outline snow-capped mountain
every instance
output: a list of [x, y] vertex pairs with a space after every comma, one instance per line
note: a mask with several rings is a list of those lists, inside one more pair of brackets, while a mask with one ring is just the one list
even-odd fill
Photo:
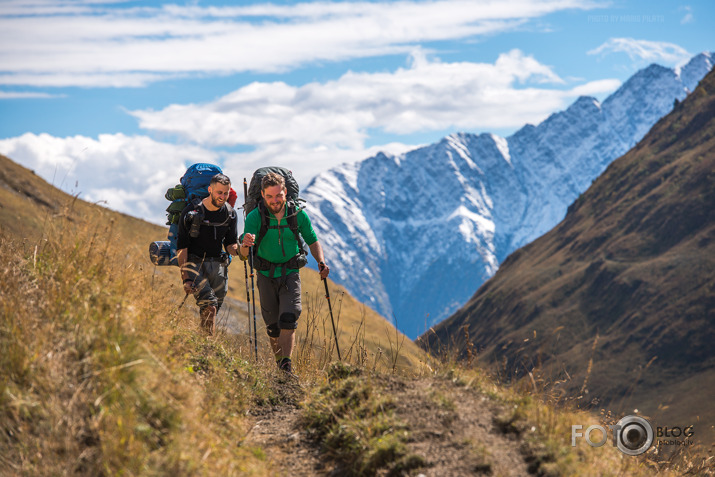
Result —
[[713, 66], [712, 54], [703, 52], [679, 70], [655, 65], [642, 69], [603, 102], [583, 96], [564, 111], [556, 113], [537, 126], [527, 125], [506, 139], [492, 134], [452, 134], [439, 142], [398, 156], [379, 154], [360, 162], [335, 168], [316, 176], [302, 194], [308, 200], [308, 209], [332, 270], [331, 277], [345, 286], [355, 296], [385, 316], [394, 318], [399, 329], [413, 338], [456, 310], [487, 280], [510, 253], [551, 229], [563, 218], [567, 208], [611, 162], [632, 148], [660, 118], [671, 110], [676, 99], [681, 101]]

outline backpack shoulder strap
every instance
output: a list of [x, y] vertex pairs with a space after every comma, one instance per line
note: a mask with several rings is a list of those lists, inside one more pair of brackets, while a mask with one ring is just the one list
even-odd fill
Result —
[[[300, 210], [293, 201], [289, 201], [287, 205], [286, 215], [285, 216], [288, 227], [291, 230], [299, 244], [299, 249], [303, 250], [302, 245], [302, 237], [298, 229], [297, 214]], [[257, 250], [260, 243], [267, 233], [268, 228], [285, 228], [285, 225], [271, 226], [269, 227], [269, 217], [264, 203], [262, 201], [257, 204], [261, 218], [261, 225], [258, 236], [254, 244], [254, 250]]]
[[261, 201], [259, 201], [256, 207], [258, 210], [261, 219], [261, 223], [258, 235], [254, 243], [254, 253], [259, 248], [260, 243], [265, 236], [267, 232], [268, 228], [268, 222], [269, 220], [267, 212], [265, 208], [265, 204]]
[[225, 204], [227, 214], [226, 218], [221, 222], [211, 222], [204, 224], [207, 225], [217, 227], [224, 226], [228, 225], [230, 221], [235, 218], [235, 210], [230, 204], [226, 203]]
[[297, 217], [298, 213], [303, 209], [299, 207], [297, 200], [295, 201], [290, 201], [288, 205], [287, 215], [286, 219], [290, 229], [293, 233], [298, 244], [299, 252], [300, 255], [308, 255], [309, 248], [299, 231]]
[[296, 204], [292, 201], [290, 201], [287, 206], [287, 211], [286, 220], [289, 227], [295, 236], [296, 240], [299, 241], [299, 232], [298, 228], [297, 215], [300, 210], [296, 206]]
[[185, 226], [190, 227], [194, 215], [199, 214], [200, 218], [199, 220], [203, 221], [204, 210], [202, 200], [200, 199], [194, 198], [189, 200], [184, 210], [189, 209], [187, 213], [184, 216]]
[[228, 215], [228, 220], [232, 220], [236, 218], [236, 211], [234, 207], [232, 206], [227, 202], [226, 201], [225, 205], [227, 209]]

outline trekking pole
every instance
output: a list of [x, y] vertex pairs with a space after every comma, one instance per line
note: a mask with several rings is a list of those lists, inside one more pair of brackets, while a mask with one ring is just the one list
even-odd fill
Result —
[[253, 322], [254, 340], [255, 358], [258, 362], [258, 348], [257, 344], [256, 321], [255, 293], [254, 282], [254, 278], [253, 255], [253, 245], [249, 249], [249, 258], [251, 273], [250, 275], [251, 279], [251, 296], [253, 307]]
[[324, 283], [325, 287], [325, 291], [326, 297], [328, 304], [334, 336], [336, 347], [337, 352], [339, 360], [342, 361], [336, 331], [335, 323], [332, 310], [330, 299], [329, 291], [327, 282], [327, 278], [323, 278]]
[[253, 342], [251, 334], [250, 313], [250, 294], [248, 284], [248, 266], [244, 260], [245, 283], [247, 298], [247, 314], [248, 326], [249, 346], [249, 350], [253, 346]]
[[[253, 327], [254, 337], [253, 341], [255, 354], [256, 363], [258, 360], [258, 354], [256, 320], [255, 295], [254, 277], [253, 256], [253, 245], [249, 249], [249, 255], [248, 259], [251, 273], [250, 272], [251, 282], [251, 299], [253, 306]], [[244, 192], [247, 202], [247, 182], [244, 176]], [[249, 317], [249, 340], [250, 338], [250, 315]], [[245, 214], [245, 208], [244, 211]]]
[[[250, 295], [248, 285], [248, 266], [245, 260], [244, 263], [245, 283], [247, 298], [247, 313], [249, 344], [249, 353], [252, 346], [253, 346], [253, 340], [251, 335], [250, 310]], [[244, 213], [244, 228], [245, 226], [246, 213], [247, 197], [247, 183], [245, 177], [243, 182], [244, 192], [244, 203], [243, 207]]]
[[187, 292], [184, 298], [181, 303], [177, 309], [177, 311], [181, 309], [185, 303], [189, 295]]

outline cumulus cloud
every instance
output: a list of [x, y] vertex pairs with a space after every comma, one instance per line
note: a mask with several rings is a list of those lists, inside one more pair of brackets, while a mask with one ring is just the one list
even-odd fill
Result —
[[209, 103], [172, 105], [160, 110], [136, 110], [131, 112], [139, 121], [141, 127], [151, 131], [175, 135], [206, 146], [262, 145], [298, 142], [317, 147], [327, 145], [349, 148], [361, 147], [367, 135], [366, 130], [378, 128], [397, 135], [450, 128], [501, 128], [518, 127], [527, 122], [538, 122], [573, 98], [586, 92], [595, 94], [613, 91], [620, 84], [615, 80], [600, 80], [564, 90], [552, 86], [564, 86], [564, 81], [549, 68], [517, 49], [499, 56], [494, 64], [465, 62], [449, 63], [428, 60], [418, 53], [409, 68], [400, 68], [393, 72], [365, 73], [348, 72], [337, 80], [294, 87], [283, 82], [264, 83], [254, 82]]
[[593, 55], [604, 55], [612, 53], [626, 53], [630, 59], [636, 61], [657, 62], [672, 65], [676, 65], [688, 60], [692, 55], [683, 48], [678, 45], [672, 43], [643, 40], [639, 40], [631, 38], [612, 38], [598, 47], [589, 51], [588, 54]]
[[310, 172], [322, 170], [323, 161], [313, 162], [317, 156], [339, 158], [341, 162], [354, 160], [350, 151], [362, 151], [369, 131], [380, 130], [397, 135], [448, 129], [472, 130], [477, 129], [517, 128], [528, 122], [537, 124], [554, 111], [565, 107], [579, 95], [611, 92], [621, 84], [616, 80], [601, 80], [564, 89], [566, 83], [547, 66], [517, 49], [499, 56], [494, 63], [444, 63], [437, 60], [431, 61], [417, 51], [409, 68], [400, 68], [393, 72], [365, 73], [348, 72], [335, 81], [294, 86], [282, 82], [250, 84], [209, 103], [172, 105], [160, 110], [136, 110], [131, 112], [139, 121], [141, 127], [155, 133], [174, 136], [206, 147], [248, 145], [256, 148], [250, 155], [261, 159], [292, 154], [301, 158]]
[[121, 134], [101, 135], [96, 139], [83, 136], [60, 138], [45, 134], [27, 133], [18, 137], [0, 140], [0, 153], [33, 170], [41, 177], [56, 187], [73, 194], [79, 193], [82, 199], [99, 203], [113, 209], [160, 224], [165, 222], [164, 210], [169, 203], [163, 198], [166, 189], [176, 184], [188, 165], [197, 162], [218, 163], [219, 157], [216, 153], [196, 146], [177, 145], [162, 143], [144, 136], [128, 136]]
[[302, 187], [319, 171], [346, 161], [353, 162], [376, 154], [380, 151], [399, 154], [413, 147], [397, 143], [372, 148], [348, 150], [329, 150], [325, 148], [306, 148], [299, 144], [293, 144], [291, 148], [267, 147], [253, 153], [233, 154], [221, 153], [195, 145], [179, 145], [160, 142], [145, 136], [129, 136], [122, 134], [104, 134], [95, 139], [85, 136], [59, 137], [43, 134], [26, 133], [18, 137], [0, 140], [0, 153], [31, 169], [52, 185], [90, 202], [95, 202], [112, 209], [162, 225], [166, 219], [165, 210], [169, 203], [164, 198], [165, 191], [176, 184], [189, 165], [199, 162], [219, 164], [232, 181], [240, 197], [243, 177], [249, 178], [255, 169], [270, 164], [285, 166], [292, 170]]
[[391, 54], [405, 54], [423, 42], [462, 39], [511, 30], [533, 19], [556, 11], [595, 8], [595, 0], [519, 0], [507, 3], [496, 0], [458, 0], [371, 2], [311, 2], [292, 5], [259, 4], [236, 7], [225, 7], [166, 5], [153, 7], [109, 6], [99, 2], [23, 1], [0, 2], [0, 84], [44, 86], [141, 86], [170, 77], [197, 74], [227, 74], [239, 72], [280, 72], [318, 61], [334, 61]]
[[362, 160], [381, 151], [397, 155], [418, 146], [407, 141], [372, 147], [365, 146], [369, 135], [381, 130], [397, 140], [405, 135], [428, 131], [517, 128], [528, 122], [536, 124], [558, 109], [563, 109], [578, 96], [612, 92], [619, 86], [618, 80], [603, 80], [585, 83], [564, 82], [552, 69], [518, 50], [501, 54], [494, 63], [442, 62], [416, 50], [408, 67], [379, 73], [348, 72], [336, 80], [294, 86], [281, 82], [253, 82], [211, 102], [195, 104], [174, 104], [160, 110], [137, 110], [129, 112], [150, 135], [177, 142], [172, 145], [147, 136], [101, 135], [97, 139], [81, 136], [58, 138], [43, 134], [28, 134], [0, 141], [0, 152], [37, 171], [42, 177], [69, 192], [81, 192], [81, 197], [91, 201], [103, 201], [111, 208], [163, 224], [166, 202], [163, 198], [164, 191], [175, 184], [188, 165], [197, 162], [219, 163], [236, 184], [258, 167], [272, 164], [285, 166], [293, 170], [302, 187], [320, 172], [338, 165]]

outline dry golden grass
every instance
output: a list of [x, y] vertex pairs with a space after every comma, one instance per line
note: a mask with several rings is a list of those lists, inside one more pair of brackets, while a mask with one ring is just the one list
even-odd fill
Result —
[[[222, 332], [210, 338], [200, 332], [194, 304], [179, 306], [183, 297], [176, 268], [150, 266], [146, 251], [148, 241], [164, 236], [162, 228], [63, 195], [8, 161], [0, 193], [0, 220], [15, 220], [18, 226], [0, 230], [0, 462], [4, 475], [274, 475], [284, 470], [246, 437], [255, 420], [248, 411], [296, 405], [275, 367], [260, 327], [260, 359], [256, 362], [246, 336]], [[670, 475], [704, 468], [705, 463], [686, 453], [660, 465], [655, 455], [628, 459], [612, 448], [570, 448], [570, 425], [597, 422], [591, 414], [562, 407], [537, 377], [508, 388], [474, 367], [473, 359], [457, 364], [447, 353], [442, 360], [430, 359], [375, 313], [355, 301], [337, 285], [329, 283], [343, 361], [351, 366], [336, 367], [333, 335], [322, 284], [314, 271], [302, 270], [305, 300], [295, 359], [304, 399], [299, 411], [324, 442], [322, 457], [355, 464], [358, 475], [391, 468], [397, 473], [420, 467], [424, 461], [409, 452], [410, 422], [394, 414], [395, 392], [414, 375], [448, 382], [474, 393], [475, 402], [484, 397], [506, 409], [498, 421], [516, 433], [543, 470], [555, 475]], [[425, 396], [447, 412], [454, 412], [455, 398], [446, 386]], [[245, 298], [245, 282], [238, 263], [233, 269], [231, 295]], [[340, 369], [357, 370], [338, 377]], [[17, 194], [24, 186], [33, 193]]]
[[[593, 424], [607, 428], [619, 420], [606, 410], [596, 414], [578, 408], [578, 400], [565, 398], [557, 383], [541, 375], [541, 368], [536, 368], [524, 378], [504, 384], [498, 376], [492, 375], [478, 365], [470, 363], [465, 359], [457, 361], [455, 351], [443, 355], [435, 372], [434, 377], [451, 380], [456, 386], [486, 397], [493, 402], [501, 404], [503, 412], [495, 417], [494, 422], [504, 433], [513, 435], [533, 474], [553, 476], [589, 475], [600, 476], [648, 476], [715, 475], [715, 459], [712, 448], [702, 446], [680, 447], [674, 452], [666, 446], [653, 445], [647, 452], [639, 456], [628, 456], [619, 451], [612, 442], [613, 436], [608, 429], [608, 442], [601, 447], [591, 447], [584, 438], [577, 438], [575, 448], [571, 443], [572, 425], [582, 425], [581, 433]], [[593, 440], [598, 441], [598, 432], [594, 432]]]
[[[196, 308], [190, 299], [180, 307], [183, 296], [175, 267], [153, 267], [147, 257], [148, 242], [165, 237], [166, 229], [90, 204], [62, 193], [6, 158], [2, 158], [0, 221], [13, 227], [3, 227], [0, 237], [2, 251], [0, 343], [2, 347], [0, 377], [0, 462], [16, 475], [80, 473], [84, 475], [123, 474], [222, 475], [251, 474], [266, 475], [274, 472], [261, 449], [237, 446], [246, 435], [249, 408], [279, 403], [283, 397], [266, 340], [258, 301], [259, 361], [255, 362], [246, 336], [220, 333], [215, 337], [203, 336], [198, 329]], [[396, 341], [400, 336], [383, 318], [358, 303], [330, 281], [332, 303], [342, 351], [347, 362], [364, 362], [370, 358], [372, 370], [418, 372], [426, 355], [403, 337], [391, 347], [383, 333], [388, 329]], [[325, 369], [336, 357], [323, 286], [313, 270], [303, 270], [306, 310], [298, 336], [297, 368], [301, 378], [310, 383], [325, 382]], [[238, 261], [232, 268], [230, 294], [245, 304], [245, 281]]]
[[[197, 334], [190, 311], [178, 310], [170, 295], [171, 284], [138, 269], [139, 250], [122, 250], [103, 237], [122, 239], [122, 230], [114, 230], [112, 218], [99, 216], [100, 221], [47, 219], [44, 237], [35, 242], [19, 243], [2, 233], [2, 302], [0, 327], [4, 351], [0, 373], [3, 439], [0, 458], [17, 475], [53, 475], [76, 472], [83, 475], [148, 474], [198, 475], [232, 474], [245, 471], [262, 475], [271, 473], [251, 449], [238, 448], [232, 435], [226, 436], [225, 428], [242, 429], [245, 409], [252, 404], [256, 384], [265, 387], [270, 394], [270, 376], [231, 357], [220, 363], [222, 345]], [[192, 361], [207, 363], [201, 374], [186, 366]]]

